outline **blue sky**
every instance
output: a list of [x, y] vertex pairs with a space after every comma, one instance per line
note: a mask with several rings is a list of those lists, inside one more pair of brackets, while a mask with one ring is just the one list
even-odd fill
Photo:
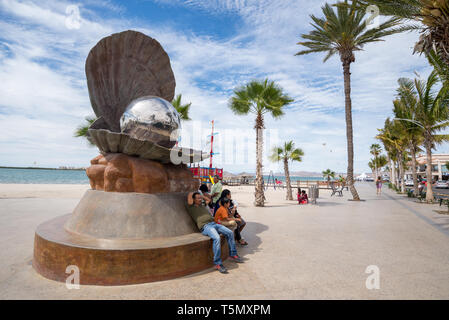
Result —
[[[73, 137], [73, 132], [86, 116], [93, 114], [89, 101], [84, 70], [84, 65], [88, 52], [100, 39], [113, 33], [129, 29], [138, 30], [158, 40], [170, 57], [177, 84], [175, 92], [183, 94], [184, 101], [192, 102], [191, 116], [194, 121], [184, 124], [182, 143], [207, 150], [206, 137], [210, 130], [210, 120], [215, 119], [217, 128], [216, 155], [215, 164], [231, 172], [254, 171], [254, 140], [252, 135], [254, 116], [234, 116], [226, 104], [234, 88], [250, 80], [268, 78], [277, 82], [295, 101], [288, 108], [285, 116], [277, 121], [267, 116], [265, 125], [270, 131], [267, 147], [286, 140], [294, 140], [305, 152], [303, 163], [292, 164], [292, 171], [320, 171], [330, 168], [339, 172], [346, 172], [346, 146], [342, 71], [338, 56], [323, 64], [321, 54], [299, 57], [293, 55], [301, 48], [296, 45], [301, 34], [310, 31], [309, 14], [319, 15], [324, 1], [215, 0], [79, 1], [24, 1], [0, 0], [0, 125], [2, 132], [0, 139], [0, 165], [28, 166], [36, 163], [40, 166], [89, 166], [89, 160], [97, 155], [97, 149], [88, 146], [85, 140]], [[352, 65], [355, 154], [355, 171], [368, 172], [369, 146], [375, 142], [374, 137], [391, 110], [398, 77], [415, 77], [415, 71], [425, 77], [430, 70], [424, 58], [412, 53], [412, 47], [419, 35], [412, 33], [391, 36], [384, 42], [370, 45], [356, 53], [356, 62]], [[80, 9], [80, 28], [67, 28], [67, 10], [71, 5]], [[247, 135], [243, 150], [235, 150], [232, 142]], [[280, 166], [264, 159], [265, 170], [282, 170]], [[192, 135], [191, 126], [201, 126], [202, 130]], [[447, 152], [449, 147], [443, 144], [438, 151]]]

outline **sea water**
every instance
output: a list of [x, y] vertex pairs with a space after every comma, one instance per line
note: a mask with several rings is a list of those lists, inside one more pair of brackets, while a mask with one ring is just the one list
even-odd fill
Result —
[[[304, 177], [294, 176], [290, 176], [290, 178], [291, 182], [302, 181], [324, 181], [323, 177]], [[286, 181], [285, 176], [274, 176], [274, 179], [285, 182]], [[265, 181], [268, 181], [269, 177], [270, 176], [264, 175], [263, 177]], [[270, 179], [270, 183], [273, 178], [271, 175]]]
[[23, 184], [89, 184], [88, 178], [84, 170], [63, 170], [41, 169], [32, 169], [0, 168], [0, 183]]
[[[20, 168], [0, 168], [0, 183], [33, 184], [88, 184], [89, 182], [88, 178], [84, 170], [64, 170]], [[291, 181], [295, 182], [299, 180], [304, 181], [323, 181], [323, 177], [303, 177], [291, 176]], [[275, 176], [274, 178], [285, 182], [285, 176]], [[266, 174], [263, 179], [268, 183], [268, 177]], [[274, 177], [270, 177], [271, 182]]]

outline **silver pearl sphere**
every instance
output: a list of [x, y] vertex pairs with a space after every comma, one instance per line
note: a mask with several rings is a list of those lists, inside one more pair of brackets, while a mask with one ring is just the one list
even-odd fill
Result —
[[127, 107], [120, 120], [120, 124], [121, 132], [127, 134], [136, 139], [149, 141], [165, 147], [170, 148], [175, 145], [178, 138], [178, 131], [181, 127], [181, 122], [179, 114], [171, 103], [159, 97], [153, 96], [145, 96], [134, 100]]

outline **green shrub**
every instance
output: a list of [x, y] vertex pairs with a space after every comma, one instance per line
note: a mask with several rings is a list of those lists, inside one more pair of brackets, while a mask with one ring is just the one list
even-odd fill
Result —
[[420, 195], [419, 193], [418, 199], [421, 201], [422, 201], [426, 199], [426, 192], [423, 191], [423, 193], [422, 191]]

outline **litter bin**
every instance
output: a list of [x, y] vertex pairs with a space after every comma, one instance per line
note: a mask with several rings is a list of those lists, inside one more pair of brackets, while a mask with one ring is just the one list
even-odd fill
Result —
[[319, 196], [319, 190], [318, 186], [311, 186], [307, 189], [309, 189], [309, 193], [308, 197], [309, 197], [311, 203], [316, 204], [317, 200], [317, 199]]

